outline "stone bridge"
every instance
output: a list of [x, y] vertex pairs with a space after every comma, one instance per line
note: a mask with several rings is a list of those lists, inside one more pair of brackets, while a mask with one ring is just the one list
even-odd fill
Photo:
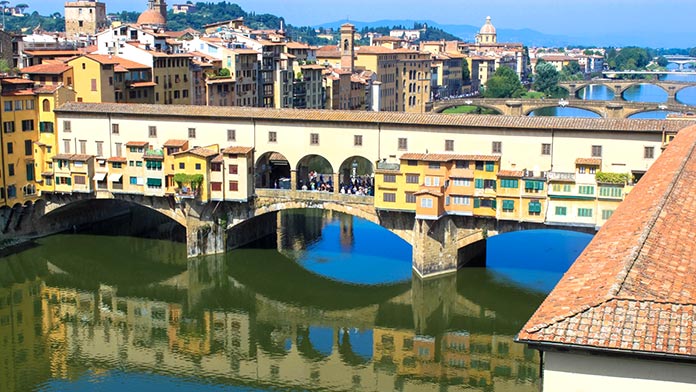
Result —
[[539, 109], [551, 107], [570, 107], [588, 110], [604, 118], [626, 118], [637, 113], [663, 110], [675, 112], [696, 112], [696, 107], [675, 103], [677, 102], [659, 103], [641, 102], [590, 100], [572, 99], [503, 99], [481, 98], [470, 98], [466, 99], [445, 100], [433, 102], [432, 112], [440, 113], [449, 108], [460, 106], [474, 106], [493, 110], [503, 115], [520, 116], [527, 116], [532, 112]]
[[593, 85], [604, 86], [613, 92], [615, 101], [624, 101], [623, 93], [630, 88], [637, 85], [646, 84], [657, 86], [666, 92], [668, 97], [667, 103], [679, 104], [676, 98], [678, 92], [689, 87], [696, 87], [696, 83], [684, 81], [667, 81], [639, 79], [628, 80], [616, 79], [592, 79], [594, 80], [570, 81], [560, 82], [558, 85], [568, 91], [571, 98], [577, 98], [577, 94], [580, 90]]

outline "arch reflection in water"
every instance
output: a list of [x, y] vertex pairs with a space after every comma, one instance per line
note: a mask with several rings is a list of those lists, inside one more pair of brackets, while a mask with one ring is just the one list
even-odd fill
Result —
[[571, 107], [555, 107], [547, 107], [535, 110], [529, 113], [529, 116], [544, 116], [567, 117], [594, 118], [600, 118], [600, 115], [591, 111], [583, 109]]
[[[510, 281], [503, 282], [495, 271], [472, 268], [442, 278], [371, 285], [341, 282], [313, 273], [275, 249], [241, 249], [225, 255], [188, 260], [165, 251], [168, 242], [136, 239], [98, 243], [99, 247], [77, 254], [65, 246], [66, 235], [39, 240], [38, 246], [0, 260], [0, 298], [11, 298], [12, 308], [0, 307], [0, 321], [10, 312], [22, 311], [21, 324], [16, 317], [7, 318], [9, 325], [0, 324], [0, 341], [8, 337], [13, 349], [0, 351], [0, 389], [8, 391], [49, 388], [78, 389], [87, 384], [113, 385], [119, 382], [140, 388], [153, 380], [143, 375], [151, 372], [162, 378], [160, 386], [171, 382], [188, 390], [208, 390], [211, 382], [219, 386], [261, 389], [308, 389], [413, 390], [424, 389], [537, 391], [538, 359], [534, 352], [514, 343], [513, 336], [543, 298], [545, 293]], [[74, 235], [73, 249], [99, 238]], [[143, 276], [131, 281], [126, 278], [139, 263]], [[134, 260], [129, 264], [114, 263], [120, 257]], [[84, 273], [83, 265], [103, 274]]]

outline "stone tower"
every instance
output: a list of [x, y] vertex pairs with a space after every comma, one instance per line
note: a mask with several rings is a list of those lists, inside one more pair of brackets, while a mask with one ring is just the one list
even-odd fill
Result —
[[354, 71], [354, 46], [355, 26], [349, 23], [346, 23], [340, 26], [340, 44], [341, 62], [341, 69], [345, 70]]

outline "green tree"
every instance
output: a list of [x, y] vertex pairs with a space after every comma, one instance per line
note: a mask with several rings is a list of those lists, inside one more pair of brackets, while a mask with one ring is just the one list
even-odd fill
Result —
[[695, 48], [691, 48], [688, 53], [690, 57], [696, 57], [696, 46]]
[[550, 96], [558, 89], [558, 84], [560, 77], [559, 73], [556, 68], [551, 64], [546, 62], [542, 62], [537, 64], [535, 69], [534, 84], [533, 86], [536, 91], [542, 92]]
[[516, 73], [510, 67], [500, 66], [491, 78], [487, 81], [483, 95], [486, 98], [517, 98], [522, 96], [525, 91]]
[[462, 79], [464, 84], [466, 84], [470, 83], [470, 78], [471, 78], [467, 60], [463, 58], [462, 65]]
[[669, 63], [667, 59], [663, 56], [659, 56], [656, 61], [657, 64], [661, 67], [666, 67], [668, 64]]

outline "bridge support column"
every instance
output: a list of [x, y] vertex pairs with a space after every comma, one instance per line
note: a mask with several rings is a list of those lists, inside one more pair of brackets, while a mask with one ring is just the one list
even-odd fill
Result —
[[334, 189], [334, 193], [340, 193], [340, 186], [339, 177], [339, 173], [333, 173], [332, 176], [332, 181]]
[[297, 171], [293, 169], [293, 170], [290, 171], [290, 176], [291, 190], [293, 191], [298, 189], [297, 175]]
[[447, 273], [456, 272], [458, 264], [456, 240], [457, 228], [451, 217], [446, 216], [436, 220], [415, 219], [413, 242], [413, 258], [412, 263], [414, 271], [421, 277], [428, 277]]
[[220, 253], [225, 253], [225, 228], [220, 226], [212, 219], [202, 218], [194, 208], [188, 208], [188, 213], [186, 219], [187, 245], [187, 255], [189, 258]]
[[457, 297], [456, 274], [449, 274], [430, 279], [425, 280], [420, 279], [415, 276], [412, 280], [412, 286], [411, 297], [415, 330], [416, 334], [435, 336], [441, 331], [446, 330], [451, 320], [451, 316], [454, 312], [455, 302]]

